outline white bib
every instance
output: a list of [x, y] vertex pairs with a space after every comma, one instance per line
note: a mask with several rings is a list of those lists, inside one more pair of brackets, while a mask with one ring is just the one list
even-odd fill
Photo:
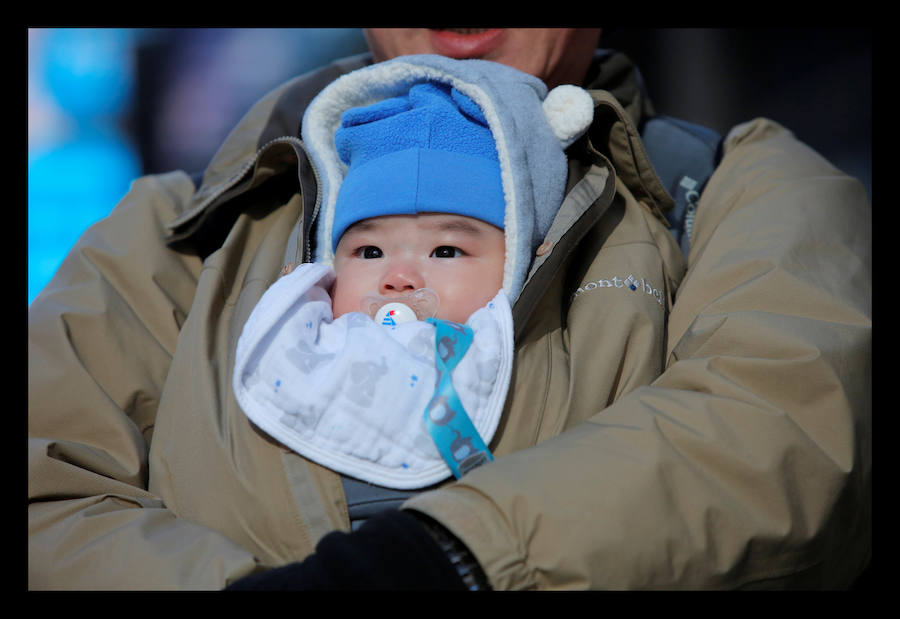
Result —
[[[424, 411], [435, 392], [437, 373], [435, 362], [435, 325], [420, 320], [386, 327], [361, 313], [348, 313], [334, 320], [328, 291], [336, 276], [329, 266], [307, 262], [274, 283], [261, 298], [244, 327], [237, 346], [233, 387], [238, 402], [249, 418], [264, 431], [299, 454], [336, 471], [378, 485], [399, 489], [422, 488], [447, 478], [451, 473], [425, 427]], [[453, 388], [484, 443], [489, 443], [496, 430], [504, 405], [512, 369], [513, 337], [511, 308], [502, 289], [491, 302], [471, 315], [466, 324], [474, 331], [474, 341], [452, 373]]]

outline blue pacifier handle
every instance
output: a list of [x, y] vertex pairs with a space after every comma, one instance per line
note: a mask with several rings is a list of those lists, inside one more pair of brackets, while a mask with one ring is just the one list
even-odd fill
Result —
[[435, 356], [437, 375], [435, 392], [424, 412], [425, 424], [439, 452], [457, 479], [472, 469], [494, 458], [481, 438], [461, 403], [451, 381], [451, 373], [468, 350], [473, 340], [473, 332], [470, 327], [457, 323], [428, 317], [427, 322], [435, 325]]

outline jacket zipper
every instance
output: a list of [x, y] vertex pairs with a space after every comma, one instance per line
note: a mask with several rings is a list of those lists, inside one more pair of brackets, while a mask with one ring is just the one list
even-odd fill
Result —
[[298, 140], [300, 147], [306, 155], [310, 166], [313, 172], [316, 184], [316, 200], [310, 220], [309, 231], [303, 230], [305, 249], [304, 261], [308, 262], [312, 262], [311, 238], [315, 225], [316, 220], [321, 206], [322, 194], [322, 182], [317, 168], [302, 142]]

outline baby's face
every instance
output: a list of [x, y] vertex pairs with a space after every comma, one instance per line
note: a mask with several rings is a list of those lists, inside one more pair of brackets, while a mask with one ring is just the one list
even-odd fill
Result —
[[457, 215], [432, 213], [415, 215], [391, 215], [367, 219], [351, 226], [341, 238], [335, 253], [334, 266], [337, 278], [332, 292], [334, 317], [360, 310], [362, 299], [373, 291], [386, 297], [406, 295], [416, 289], [428, 287], [436, 291], [441, 299], [436, 317], [461, 323], [465, 322], [473, 312], [487, 304], [502, 287], [505, 253], [504, 233], [499, 228], [476, 219]]

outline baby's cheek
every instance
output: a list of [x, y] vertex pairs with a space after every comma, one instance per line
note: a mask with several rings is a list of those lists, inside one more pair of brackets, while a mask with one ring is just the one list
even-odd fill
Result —
[[463, 323], [476, 311], [487, 305], [496, 295], [502, 287], [498, 284], [495, 288], [492, 283], [491, 288], [481, 287], [462, 291], [458, 290], [456, 295], [448, 295], [446, 302], [442, 301], [437, 317], [456, 322]]
[[339, 284], [340, 280], [337, 278], [330, 291], [332, 300], [332, 312], [335, 319], [342, 315], [358, 310], [359, 299], [355, 306], [353, 306], [351, 292], [347, 290], [347, 287]]

